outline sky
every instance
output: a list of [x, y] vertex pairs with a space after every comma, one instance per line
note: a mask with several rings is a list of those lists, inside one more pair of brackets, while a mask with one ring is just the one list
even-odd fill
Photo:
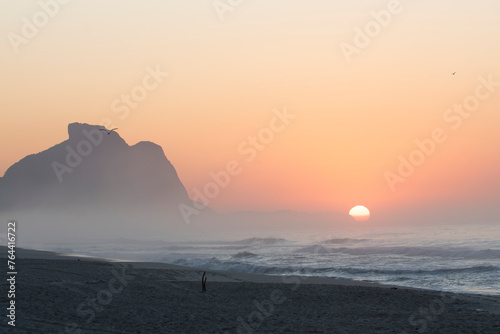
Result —
[[159, 143], [191, 196], [213, 181], [213, 175], [225, 170], [230, 162], [236, 161], [241, 168], [208, 204], [219, 211], [258, 210], [345, 211], [360, 203], [370, 209], [373, 217], [433, 215], [437, 217], [461, 216], [463, 212], [480, 220], [498, 216], [500, 193], [500, 69], [500, 2], [493, 0], [408, 0], [304, 1], [294, 0], [88, 1], [41, 1], [3, 2], [0, 6], [0, 51], [1, 91], [0, 174], [26, 155], [39, 152], [67, 139], [67, 125], [73, 121], [119, 128], [118, 133], [131, 145], [144, 140]]

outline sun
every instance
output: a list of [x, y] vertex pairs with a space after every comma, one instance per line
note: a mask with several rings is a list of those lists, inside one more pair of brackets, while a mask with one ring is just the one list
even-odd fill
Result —
[[366, 207], [361, 205], [358, 205], [354, 207], [349, 211], [349, 215], [353, 217], [356, 221], [364, 221], [369, 219], [370, 217], [370, 212]]

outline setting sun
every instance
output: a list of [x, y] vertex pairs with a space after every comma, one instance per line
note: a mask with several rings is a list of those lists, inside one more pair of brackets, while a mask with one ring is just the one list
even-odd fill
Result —
[[361, 205], [358, 205], [354, 207], [349, 211], [349, 215], [353, 217], [355, 220], [360, 221], [368, 220], [370, 217], [370, 211], [365, 207]]

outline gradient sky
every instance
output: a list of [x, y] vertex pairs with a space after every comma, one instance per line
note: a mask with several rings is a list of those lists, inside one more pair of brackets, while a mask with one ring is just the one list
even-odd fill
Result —
[[[246, 0], [226, 13], [221, 21], [211, 0], [189, 1], [70, 1], [16, 52], [9, 41], [9, 33], [21, 34], [24, 16], [30, 20], [41, 8], [38, 1], [4, 2], [0, 5], [0, 28], [4, 36], [0, 43], [1, 96], [0, 175], [11, 165], [27, 155], [39, 152], [67, 139], [67, 124], [73, 122], [97, 124], [108, 118], [130, 145], [147, 139], [161, 145], [190, 194], [210, 181], [209, 171], [220, 171], [231, 159], [241, 162], [242, 171], [209, 205], [220, 211], [256, 210], [348, 211], [353, 205], [364, 204], [375, 214], [397, 212], [459, 213], [464, 210], [479, 217], [486, 212], [496, 214], [500, 196], [500, 86], [455, 129], [443, 117], [448, 109], [474, 95], [480, 77], [500, 80], [500, 2], [495, 0], [400, 0], [401, 12], [392, 16], [391, 22], [348, 62], [341, 51], [342, 42], [353, 44], [356, 29], [374, 21], [371, 11], [387, 10], [389, 1], [350, 1]], [[410, 176], [391, 191], [383, 175], [388, 171], [396, 172], [400, 155], [407, 157], [417, 148], [415, 140], [429, 138], [434, 128], [442, 128], [447, 138]], [[274, 116], [273, 110], [285, 108], [296, 117], [250, 163], [238, 151], [239, 145], [266, 127]], [[111, 110], [113, 102], [142, 82], [148, 66], [168, 72], [169, 76], [124, 118]]]

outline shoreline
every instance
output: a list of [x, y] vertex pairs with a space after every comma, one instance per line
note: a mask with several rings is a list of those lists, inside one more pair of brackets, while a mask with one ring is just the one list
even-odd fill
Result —
[[[16, 257], [23, 259], [38, 260], [84, 261], [110, 263], [120, 264], [134, 269], [157, 270], [174, 270], [186, 272], [185, 280], [196, 280], [188, 274], [206, 271], [210, 274], [212, 281], [219, 282], [241, 282], [264, 283], [284, 283], [281, 278], [285, 277], [292, 281], [300, 280], [303, 284], [348, 285], [354, 285], [387, 288], [391, 288], [391, 286], [377, 283], [337, 278], [314, 276], [289, 275], [285, 276], [277, 275], [271, 275], [221, 270], [208, 270], [200, 268], [157, 262], [144, 262], [130, 261], [118, 259], [94, 257], [85, 255], [57, 253], [52, 251], [39, 250], [22, 248], [16, 248]], [[1, 258], [6, 258], [6, 246], [0, 246]], [[401, 286], [397, 286], [398, 288], [413, 289], [420, 289]]]
[[[202, 269], [160, 263], [111, 261], [104, 259], [62, 255], [52, 252], [20, 249], [16, 250], [18, 272], [16, 298], [16, 333], [35, 333], [40, 332], [63, 333], [320, 333], [467, 333], [471, 332], [500, 333], [500, 296], [451, 293], [321, 277], [285, 276], [273, 276], [224, 271], [207, 271], [207, 292], [201, 293]], [[6, 259], [6, 247], [2, 247], [2, 258]], [[0, 328], [11, 329], [4, 320]], [[2, 282], [2, 289], [7, 288], [7, 282]], [[0, 298], [3, 309], [6, 300]]]
[[[353, 285], [377, 287], [383, 288], [416, 290], [420, 291], [439, 292], [461, 295], [482, 296], [500, 298], [500, 294], [488, 294], [482, 293], [446, 291], [393, 284], [380, 283], [344, 278], [317, 276], [293, 275], [282, 275], [264, 274], [225, 270], [209, 270], [201, 268], [159, 262], [137, 261], [133, 261], [111, 258], [96, 257], [82, 254], [75, 254], [57, 253], [53, 251], [40, 250], [24, 248], [16, 248], [16, 253], [26, 259], [55, 260], [70, 260], [79, 259], [82, 261], [87, 261], [115, 263], [131, 266], [136, 269], [152, 269], [175, 270], [183, 270], [187, 272], [201, 272], [206, 271], [212, 273], [213, 279], [218, 282], [239, 281], [246, 281], [256, 283], [282, 283], [283, 277], [301, 281], [305, 284], [322, 284], [345, 285]], [[6, 246], [0, 245], [0, 258], [6, 257]], [[231, 279], [226, 278], [230, 275]]]

